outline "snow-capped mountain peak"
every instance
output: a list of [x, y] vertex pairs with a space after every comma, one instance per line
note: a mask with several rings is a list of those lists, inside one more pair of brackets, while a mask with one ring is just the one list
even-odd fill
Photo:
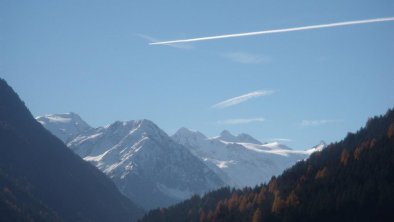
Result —
[[195, 131], [182, 127], [172, 136], [172, 139], [176, 141], [181, 144], [186, 144], [190, 147], [194, 147], [199, 146], [200, 142], [208, 139], [205, 135], [198, 131]]
[[76, 135], [88, 130], [92, 128], [80, 117], [80, 116], [72, 112], [67, 113], [59, 114], [53, 114], [36, 117], [36, 120], [42, 124], [46, 128], [56, 136], [64, 142], [66, 142], [71, 138]]
[[327, 143], [326, 145], [325, 141], [320, 141], [320, 143], [311, 148], [306, 150], [306, 152], [312, 153], [315, 152], [319, 152], [323, 150], [323, 149], [327, 147]]
[[237, 141], [237, 137], [232, 134], [227, 130], [223, 130], [220, 134], [218, 138], [217, 136], [217, 139], [229, 142], [235, 142]]
[[247, 134], [243, 133], [239, 134], [237, 137], [238, 141], [237, 142], [251, 143], [258, 144], [263, 144], [260, 141]]
[[156, 139], [159, 140], [168, 136], [165, 132], [160, 129], [156, 124], [151, 121], [146, 119], [145, 119], [140, 120], [122, 121], [117, 121], [113, 123], [101, 128], [103, 130], [110, 133], [115, 136], [124, 137], [133, 134], [135, 138], [136, 137], [148, 136], [152, 138], [152, 139]]
[[204, 138], [206, 138], [206, 136], [200, 132], [198, 131], [193, 130], [183, 127], [181, 127], [174, 135], [174, 136], [178, 136], [191, 137], [196, 136]]
[[135, 124], [138, 124], [138, 129], [140, 132], [144, 132], [145, 134], [150, 136], [151, 138], [160, 140], [167, 139], [168, 139], [168, 135], [162, 130], [154, 123], [150, 120], [144, 119], [140, 120], [135, 121]]
[[80, 116], [75, 113], [71, 112], [67, 112], [69, 113], [57, 114], [52, 114], [41, 116], [36, 117], [36, 118], [41, 124], [52, 123], [71, 123], [73, 122], [77, 124], [84, 123], [82, 124], [87, 125], [87, 123], [82, 120]]
[[236, 136], [232, 134], [227, 130], [223, 130], [218, 137], [214, 137], [212, 138], [228, 142], [245, 143], [262, 144], [261, 142], [249, 135], [245, 133], [242, 133]]
[[319, 141], [321, 142], [317, 145], [312, 148], [320, 149], [320, 151], [326, 147], [327, 147], [327, 143], [326, 142], [322, 140], [323, 141]]

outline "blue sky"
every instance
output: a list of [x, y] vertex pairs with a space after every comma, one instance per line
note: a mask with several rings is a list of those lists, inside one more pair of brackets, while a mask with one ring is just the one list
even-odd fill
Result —
[[[209, 136], [218, 135], [223, 128], [235, 133], [246, 132], [263, 141], [281, 138], [291, 147], [301, 149], [315, 145], [321, 140], [332, 142], [342, 139], [348, 131], [355, 131], [364, 125], [368, 117], [381, 114], [394, 105], [394, 22], [380, 23], [296, 32], [189, 43], [175, 46], [149, 45], [150, 39], [167, 40], [275, 29], [394, 16], [394, 1], [258, 1], [48, 1], [16, 1], [0, 0], [0, 74], [19, 94], [35, 116], [51, 113], [76, 112], [92, 126], [106, 125], [116, 120], [151, 119], [171, 135], [182, 126], [201, 131]], [[250, 95], [229, 101], [223, 106], [217, 104], [246, 94]]]

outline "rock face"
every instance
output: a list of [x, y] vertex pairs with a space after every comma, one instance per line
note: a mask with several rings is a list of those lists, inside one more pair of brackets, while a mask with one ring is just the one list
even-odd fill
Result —
[[245, 134], [241, 134], [237, 136], [232, 135], [229, 131], [224, 131], [217, 137], [209, 138], [197, 131], [192, 131], [185, 128], [180, 128], [172, 137], [174, 140], [188, 148], [193, 154], [201, 159], [209, 168], [215, 172], [228, 184], [235, 187], [254, 186], [267, 181], [273, 176], [282, 173], [284, 170], [293, 165], [298, 161], [306, 158], [312, 153], [317, 150], [321, 150], [325, 145], [321, 145], [311, 149], [305, 150], [293, 150], [277, 142], [263, 144], [249, 135]]
[[[119, 121], [105, 127], [94, 128], [89, 128], [84, 132], [77, 134], [73, 138], [68, 140], [67, 146], [86, 161], [90, 162], [110, 177], [115, 183], [121, 192], [134, 201], [146, 209], [168, 206], [175, 203], [188, 198], [195, 194], [202, 194], [206, 192], [225, 185], [223, 181], [198, 158], [193, 155], [187, 148], [175, 142], [152, 122], [148, 120], [138, 120], [123, 122]], [[59, 119], [59, 115], [51, 115], [51, 118]], [[48, 121], [41, 118], [42, 123]], [[71, 127], [62, 126], [67, 130]], [[75, 123], [69, 122], [68, 124], [75, 125]]]
[[58, 139], [50, 133], [40, 124], [36, 121], [15, 92], [7, 84], [4, 80], [0, 79], [0, 188], [1, 192], [0, 199], [0, 221], [136, 221], [144, 212], [120, 193], [112, 181], [96, 168], [87, 163], [77, 156]]

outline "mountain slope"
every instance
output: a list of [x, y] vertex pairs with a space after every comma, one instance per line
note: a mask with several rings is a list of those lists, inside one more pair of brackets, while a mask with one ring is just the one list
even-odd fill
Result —
[[229, 131], [223, 131], [219, 137], [209, 138], [197, 131], [192, 131], [185, 128], [180, 128], [172, 137], [174, 140], [188, 148], [192, 153], [203, 161], [211, 169], [215, 172], [229, 185], [237, 187], [251, 186], [255, 186], [263, 182], [267, 182], [272, 176], [281, 174], [287, 168], [293, 165], [298, 161], [307, 158], [311, 153], [315, 151], [314, 149], [304, 151], [298, 150], [293, 150], [276, 142], [264, 144], [250, 136], [246, 134], [241, 134], [237, 136], [232, 135]]
[[81, 159], [71, 151], [57, 138], [44, 129], [42, 125], [36, 121], [14, 91], [10, 88], [4, 80], [0, 79], [0, 182], [1, 188], [0, 214], [1, 221], [20, 220], [44, 220], [53, 221], [59, 219], [65, 221], [125, 221], [136, 220], [143, 212], [133, 204], [117, 190], [113, 183], [101, 172]]
[[197, 196], [182, 203], [169, 208], [151, 211], [141, 221], [294, 221], [394, 221], [394, 110], [392, 109], [383, 116], [372, 118], [368, 121], [367, 125], [355, 134], [349, 133], [345, 139], [340, 142], [330, 145], [320, 152], [314, 153], [307, 161], [301, 161], [278, 177], [270, 180], [268, 184], [256, 187], [239, 190], [222, 189], [212, 192], [201, 198]]
[[18, 180], [17, 181], [15, 177], [8, 175], [0, 169], [0, 221], [61, 221], [60, 217], [52, 210], [42, 203], [30, 193], [28, 187], [31, 187], [31, 184], [27, 183], [26, 181]]
[[[122, 193], [146, 209], [168, 206], [189, 198], [194, 194], [201, 194], [225, 185], [223, 181], [197, 158], [190, 153], [185, 147], [176, 143], [164, 132], [152, 122], [148, 120], [137, 120], [133, 121], [122, 122], [118, 121], [105, 127], [93, 128], [88, 129], [81, 133], [77, 134], [68, 141], [67, 146], [85, 160], [91, 163], [109, 176], [115, 183]], [[63, 118], [57, 114], [50, 115], [51, 118], [58, 119]], [[74, 125], [71, 121], [68, 124]]]

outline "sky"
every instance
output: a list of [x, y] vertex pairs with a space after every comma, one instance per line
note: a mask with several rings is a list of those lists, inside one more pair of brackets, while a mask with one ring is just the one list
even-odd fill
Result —
[[368, 1], [357, 0], [343, 1], [231, 1], [227, 0], [175, 1], [106, 1], [68, 0], [28, 1], [0, 0], [0, 76], [12, 86], [35, 116], [56, 113], [75, 112], [93, 127], [103, 126], [118, 120], [150, 119], [170, 135], [182, 126], [203, 132], [206, 136], [216, 136], [225, 128], [234, 134], [247, 133], [264, 142], [278, 140], [295, 149], [303, 149], [311, 147], [323, 140], [328, 143], [341, 140], [349, 132], [354, 132], [364, 125], [369, 117], [382, 114], [394, 106], [394, 22], [387, 22], [251, 36], [167, 45], [149, 45], [152, 42], [271, 30], [386, 17], [394, 17], [394, 0]]

